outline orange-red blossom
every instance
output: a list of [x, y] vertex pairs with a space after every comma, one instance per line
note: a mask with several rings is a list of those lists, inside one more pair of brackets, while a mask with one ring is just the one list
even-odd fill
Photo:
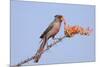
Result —
[[70, 26], [65, 24], [67, 23], [64, 23], [64, 33], [67, 37], [71, 37], [77, 34], [84, 35], [89, 35], [92, 31], [92, 30], [88, 28], [84, 28], [80, 26], [76, 25], [77, 26]]

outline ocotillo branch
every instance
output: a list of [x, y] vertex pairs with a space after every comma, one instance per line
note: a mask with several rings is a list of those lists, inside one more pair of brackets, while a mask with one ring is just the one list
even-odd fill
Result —
[[[66, 36], [65, 35], [60, 38], [58, 39], [60, 40], [57, 40], [48, 46], [42, 53], [42, 54], [48, 50], [56, 44], [63, 40]], [[20, 66], [34, 59], [35, 57], [35, 55], [31, 57], [26, 59], [15, 65], [10, 66], [12, 67]]]

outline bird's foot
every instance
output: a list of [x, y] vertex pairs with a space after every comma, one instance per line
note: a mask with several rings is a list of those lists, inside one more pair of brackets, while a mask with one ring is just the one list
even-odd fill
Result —
[[52, 47], [52, 45], [47, 45], [47, 47], [48, 49]]

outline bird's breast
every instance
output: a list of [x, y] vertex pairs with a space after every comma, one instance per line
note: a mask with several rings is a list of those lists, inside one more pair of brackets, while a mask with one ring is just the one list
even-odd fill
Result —
[[55, 23], [52, 29], [49, 33], [51, 36], [55, 35], [59, 32], [61, 24], [59, 23]]
[[62, 24], [59, 23], [55, 23], [54, 27], [53, 28], [53, 29], [58, 31], [60, 29], [60, 25]]

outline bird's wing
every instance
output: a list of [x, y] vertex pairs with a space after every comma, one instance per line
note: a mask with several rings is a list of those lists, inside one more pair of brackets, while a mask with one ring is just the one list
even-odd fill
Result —
[[41, 38], [45, 37], [43, 36], [45, 35], [53, 28], [54, 24], [54, 22], [52, 22], [43, 33], [40, 37]]

